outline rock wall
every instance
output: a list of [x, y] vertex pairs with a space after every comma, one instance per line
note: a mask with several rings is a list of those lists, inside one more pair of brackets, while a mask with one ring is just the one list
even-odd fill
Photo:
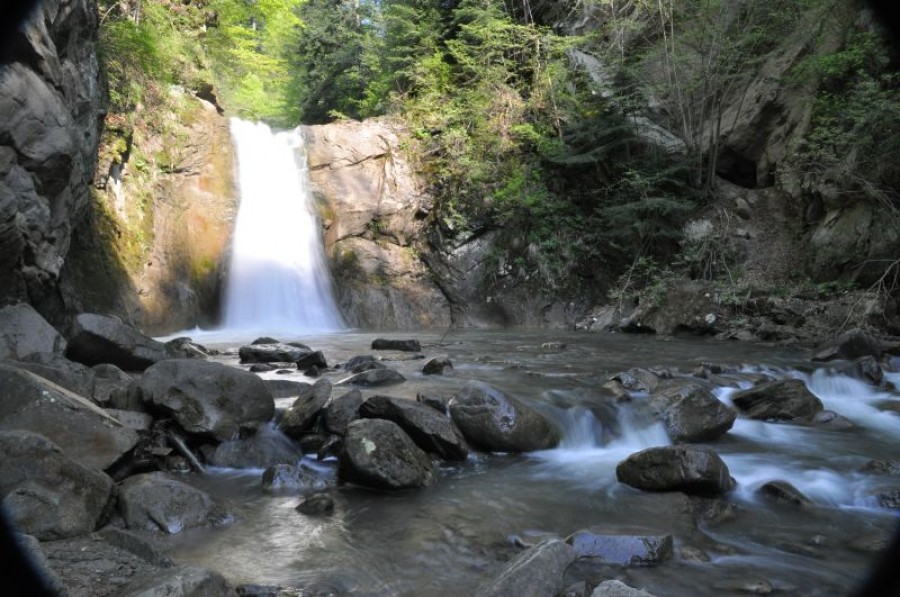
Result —
[[59, 321], [64, 309], [57, 283], [71, 243], [73, 224], [87, 209], [103, 114], [103, 95], [96, 52], [98, 19], [94, 0], [45, 0], [12, 37], [1, 40], [4, 60], [0, 67], [0, 304], [28, 301], [52, 321]]

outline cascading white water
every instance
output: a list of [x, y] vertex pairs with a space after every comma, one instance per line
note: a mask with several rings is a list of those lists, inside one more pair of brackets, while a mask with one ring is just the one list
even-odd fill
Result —
[[225, 329], [292, 334], [333, 331], [345, 327], [333, 298], [319, 232], [312, 209], [312, 200], [302, 137], [298, 130], [274, 133], [264, 124], [231, 119], [231, 131], [237, 154], [240, 201], [234, 234], [225, 298], [224, 325]]

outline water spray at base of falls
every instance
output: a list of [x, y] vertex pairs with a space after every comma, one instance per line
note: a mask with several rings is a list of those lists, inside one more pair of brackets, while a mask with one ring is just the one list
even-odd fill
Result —
[[320, 230], [315, 217], [302, 136], [298, 130], [274, 133], [264, 124], [231, 119], [231, 130], [237, 155], [240, 202], [236, 221], [224, 303], [224, 328], [229, 331], [255, 333], [299, 334], [335, 331], [345, 327], [332, 295], [330, 276], [326, 265]]

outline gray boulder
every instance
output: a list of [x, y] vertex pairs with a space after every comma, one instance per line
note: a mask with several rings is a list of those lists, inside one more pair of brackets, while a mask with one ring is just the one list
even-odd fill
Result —
[[555, 595], [565, 587], [564, 575], [566, 570], [575, 560], [577, 556], [575, 550], [564, 542], [555, 539], [542, 542], [522, 553], [507, 564], [496, 578], [481, 586], [475, 592], [475, 597], [541, 597]]
[[325, 359], [324, 354], [320, 351], [304, 353], [296, 362], [297, 368], [302, 371], [305, 371], [312, 367], [316, 367], [324, 370], [328, 368], [327, 360]]
[[21, 531], [43, 540], [54, 540], [89, 533], [105, 521], [114, 486], [113, 480], [103, 473], [86, 467], [66, 456], [60, 448], [43, 436], [26, 431], [0, 431], [0, 498], [6, 513]]
[[735, 393], [732, 397], [733, 404], [747, 417], [762, 420], [789, 420], [812, 421], [818, 413], [824, 409], [820, 400], [806, 388], [804, 381], [793, 379], [784, 379], [759, 384], [750, 389]]
[[418, 340], [412, 339], [390, 339], [378, 338], [373, 341], [371, 347], [374, 350], [392, 350], [410, 352], [417, 352], [421, 351], [421, 346]]
[[96, 374], [91, 368], [67, 359], [61, 355], [54, 353], [34, 353], [22, 360], [13, 362], [17, 367], [30, 371], [78, 395], [89, 399], [93, 398]]
[[95, 314], [79, 314], [75, 319], [69, 331], [69, 340], [65, 355], [72, 360], [90, 366], [105, 363], [111, 363], [127, 371], [143, 371], [155, 363], [171, 358], [164, 344], [156, 341], [116, 318]]
[[426, 486], [431, 484], [434, 478], [434, 469], [430, 457], [424, 452], [393, 422], [379, 419], [360, 419], [349, 424], [345, 441], [345, 449], [340, 459], [339, 474], [341, 480], [365, 486], [386, 489], [400, 489]]
[[178, 337], [165, 343], [166, 350], [170, 354], [172, 358], [183, 358], [206, 359], [210, 356], [209, 350], [204, 346], [194, 342], [190, 337]]
[[11, 430], [22, 429], [43, 435], [58, 446], [71, 458], [89, 469], [104, 470], [110, 467], [133, 449], [139, 440], [137, 432], [127, 428], [90, 401], [27, 371], [9, 364], [0, 363], [0, 430]]
[[234, 439], [242, 429], [255, 430], [258, 426], [271, 420], [274, 415], [274, 400], [263, 382], [254, 374], [218, 363], [196, 360], [182, 359], [163, 361], [147, 369], [140, 382], [141, 393], [144, 401], [150, 408], [172, 415], [188, 433], [209, 436], [221, 441]]
[[374, 396], [363, 402], [358, 412], [364, 417], [389, 420], [397, 424], [415, 442], [418, 447], [443, 459], [454, 461], [464, 461], [468, 455], [468, 447], [462, 435], [450, 419], [429, 406], [414, 401], [382, 396]]
[[442, 375], [447, 368], [452, 369], [453, 367], [452, 363], [447, 356], [439, 356], [428, 361], [424, 366], [422, 372], [427, 375]]
[[329, 515], [334, 512], [335, 504], [334, 500], [330, 495], [323, 493], [317, 493], [308, 496], [302, 500], [295, 508], [296, 511], [306, 515]]
[[120, 486], [118, 508], [128, 528], [163, 532], [169, 534], [175, 534], [190, 528], [227, 524], [233, 520], [232, 515], [204, 492], [160, 472], [153, 472], [127, 478]]
[[324, 414], [324, 423], [326, 430], [333, 434], [341, 435], [345, 435], [350, 422], [359, 418], [360, 414], [359, 409], [363, 402], [362, 396], [359, 390], [352, 390], [339, 397], [331, 399], [325, 407]]
[[111, 364], [100, 364], [91, 368], [94, 372], [93, 397], [93, 401], [98, 404], [103, 405], [109, 404], [113, 393], [117, 391], [121, 391], [126, 388], [133, 378], [118, 367]]
[[878, 340], [864, 331], [857, 329], [853, 329], [835, 338], [818, 348], [812, 360], [817, 361], [828, 361], [837, 359], [852, 360], [867, 356], [880, 357], [883, 352], [883, 347]]
[[452, 419], [469, 443], [486, 451], [507, 452], [525, 452], [552, 448], [559, 444], [560, 436], [556, 427], [536, 411], [488, 384], [470, 380], [450, 401], [449, 408]]
[[316, 418], [331, 397], [332, 385], [327, 379], [320, 379], [311, 387], [309, 392], [299, 396], [292, 405], [284, 414], [278, 424], [278, 428], [287, 436], [296, 439], [311, 428]]
[[264, 490], [272, 492], [313, 493], [321, 491], [331, 485], [331, 481], [321, 475], [313, 469], [302, 464], [298, 465], [290, 464], [278, 464], [265, 469], [262, 478], [262, 486]]
[[653, 394], [650, 405], [657, 412], [672, 440], [677, 443], [688, 443], [712, 441], [726, 433], [732, 426], [737, 415], [734, 410], [721, 402], [705, 388], [695, 383], [685, 382]]
[[579, 558], [591, 558], [599, 562], [625, 567], [640, 567], [657, 565], [673, 556], [673, 537], [668, 534], [661, 534], [650, 531], [625, 532], [618, 530], [612, 531], [602, 527], [593, 527], [575, 532], [566, 539], [566, 543], [572, 546]]
[[383, 368], [375, 368], [359, 372], [340, 382], [341, 385], [354, 385], [370, 387], [388, 385], [405, 382], [405, 377], [393, 369]]
[[616, 472], [618, 481], [639, 489], [649, 491], [680, 491], [688, 494], [712, 496], [728, 492], [735, 486], [726, 465], [714, 451], [696, 446], [667, 446], [651, 448], [633, 454], [617, 465]]
[[660, 380], [658, 376], [648, 370], [637, 368], [632, 368], [626, 371], [621, 372], [610, 378], [610, 380], [618, 381], [624, 389], [631, 392], [638, 391], [652, 392], [658, 387]]
[[278, 464], [293, 464], [299, 461], [303, 456], [299, 448], [288, 438], [283, 434], [267, 426], [263, 426], [256, 433], [249, 437], [236, 439], [223, 442], [217, 446], [209, 461], [212, 466], [231, 468], [265, 468]]
[[61, 353], [65, 351], [67, 343], [63, 337], [39, 314], [29, 304], [22, 303], [14, 305], [10, 305], [0, 308], [0, 360], [20, 360], [34, 353]]
[[294, 363], [307, 354], [311, 352], [309, 348], [304, 348], [282, 343], [273, 343], [269, 344], [256, 344], [239, 347], [239, 357], [241, 363], [258, 363], [287, 362]]
[[237, 597], [238, 593], [219, 573], [196, 567], [174, 567], [160, 570], [152, 574], [137, 579], [123, 588], [121, 597]]

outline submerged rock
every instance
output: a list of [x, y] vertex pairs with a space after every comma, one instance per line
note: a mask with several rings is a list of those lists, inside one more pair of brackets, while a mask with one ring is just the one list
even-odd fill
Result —
[[690, 443], [711, 441], [717, 439], [731, 429], [737, 415], [735, 411], [720, 401], [705, 388], [696, 383], [686, 382], [660, 391], [654, 394], [651, 400], [651, 405], [658, 413], [672, 441], [679, 443]]
[[823, 408], [821, 401], [807, 389], [803, 381], [794, 379], [784, 379], [759, 384], [749, 389], [735, 393], [732, 397], [732, 401], [741, 411], [744, 415], [754, 419], [765, 420], [802, 420], [811, 421]]
[[560, 441], [559, 431], [553, 424], [536, 411], [488, 384], [470, 380], [451, 400], [449, 406], [451, 417], [467, 440], [472, 444], [486, 451], [507, 452], [525, 452], [554, 448]]
[[770, 500], [786, 504], [797, 506], [809, 506], [813, 502], [789, 482], [781, 480], [774, 480], [766, 483], [759, 488], [758, 493], [763, 497]]
[[297, 438], [311, 428], [316, 418], [331, 397], [332, 389], [332, 383], [325, 379], [319, 379], [311, 388], [309, 392], [298, 397], [292, 405], [284, 414], [278, 424], [278, 428], [288, 437]]
[[614, 380], [619, 382], [623, 388], [629, 391], [639, 391], [652, 392], [658, 387], [660, 380], [658, 376], [648, 370], [637, 368], [633, 368], [623, 372], [619, 373], [609, 379]]
[[374, 350], [394, 350], [408, 352], [417, 352], [421, 351], [421, 346], [418, 340], [412, 339], [390, 339], [378, 338], [373, 341], [371, 347]]
[[313, 469], [301, 464], [297, 465], [289, 464], [277, 464], [266, 469], [262, 476], [262, 486], [264, 490], [274, 492], [285, 491], [303, 493], [321, 491], [330, 485], [329, 481]]
[[735, 486], [726, 465], [714, 451], [696, 446], [667, 446], [651, 448], [633, 454], [617, 465], [616, 474], [619, 481], [636, 488], [648, 491], [680, 491], [690, 494], [710, 496], [728, 492]]
[[65, 455], [62, 449], [43, 436], [26, 431], [0, 431], [0, 496], [5, 513], [20, 531], [44, 540], [55, 540], [91, 532], [104, 521], [114, 488], [113, 480], [103, 473], [86, 467]]
[[434, 477], [434, 469], [430, 457], [424, 452], [393, 422], [379, 419], [360, 419], [349, 424], [345, 442], [345, 449], [340, 459], [339, 475], [343, 481], [355, 483], [360, 485], [386, 489], [400, 489], [426, 486], [432, 484]]
[[861, 472], [880, 475], [895, 476], [900, 476], [900, 461], [870, 460], [860, 468]]
[[116, 318], [95, 314], [83, 313], [75, 318], [70, 329], [68, 346], [65, 354], [71, 360], [91, 366], [103, 363], [111, 363], [127, 371], [143, 371], [155, 363], [172, 358], [165, 345], [147, 336]]
[[481, 586], [475, 592], [475, 597], [543, 596], [555, 595], [565, 587], [564, 575], [566, 570], [578, 556], [573, 548], [560, 540], [553, 539], [541, 543], [525, 551], [508, 563], [496, 578]]
[[383, 368], [377, 368], [360, 372], [353, 375], [349, 378], [340, 382], [341, 385], [378, 386], [401, 383], [405, 381], [405, 377], [393, 369]]
[[206, 493], [173, 478], [164, 473], [157, 472], [138, 475], [126, 479], [120, 486], [118, 508], [128, 528], [144, 530], [159, 531], [170, 534], [174, 534], [190, 528], [226, 524], [233, 520], [232, 515], [223, 507], [218, 504]]
[[308, 496], [302, 500], [295, 508], [298, 512], [308, 515], [329, 515], [334, 512], [335, 506], [334, 500], [330, 495], [323, 493], [317, 493]]
[[452, 363], [447, 356], [439, 356], [428, 361], [423, 368], [423, 373], [427, 375], [442, 375], [447, 368], [452, 369], [453, 367]]
[[151, 408], [174, 416], [183, 429], [190, 433], [209, 436], [221, 441], [236, 438], [241, 430], [255, 430], [258, 426], [271, 420], [275, 413], [274, 401], [266, 386], [258, 376], [236, 368], [213, 362], [183, 359], [163, 361], [149, 368], [140, 381], [141, 392], [145, 403]]
[[363, 417], [390, 420], [400, 426], [419, 447], [427, 452], [435, 454], [446, 460], [463, 461], [468, 457], [468, 448], [462, 435], [450, 419], [429, 406], [408, 400], [381, 396], [373, 396], [364, 402], [358, 410]]
[[0, 307], [0, 360], [18, 360], [23, 359], [34, 353], [63, 353], [67, 345], [66, 340], [39, 314], [29, 304], [22, 303]]
[[655, 566], [672, 557], [673, 553], [673, 537], [669, 534], [658, 534], [651, 531], [645, 532], [625, 532], [617, 530], [613, 531], [598, 526], [576, 532], [567, 538], [565, 542], [573, 547], [579, 558], [590, 558], [603, 563], [626, 567]]
[[303, 456], [299, 448], [287, 436], [265, 425], [250, 437], [231, 440], [222, 443], [217, 446], [209, 461], [212, 466], [232, 468], [264, 468], [278, 464], [293, 464], [299, 461]]
[[43, 435], [59, 447], [71, 458], [89, 469], [104, 470], [112, 466], [132, 450], [139, 440], [137, 432], [127, 428], [88, 399], [73, 393], [30, 372], [6, 363], [0, 363], [0, 430], [26, 430]]

